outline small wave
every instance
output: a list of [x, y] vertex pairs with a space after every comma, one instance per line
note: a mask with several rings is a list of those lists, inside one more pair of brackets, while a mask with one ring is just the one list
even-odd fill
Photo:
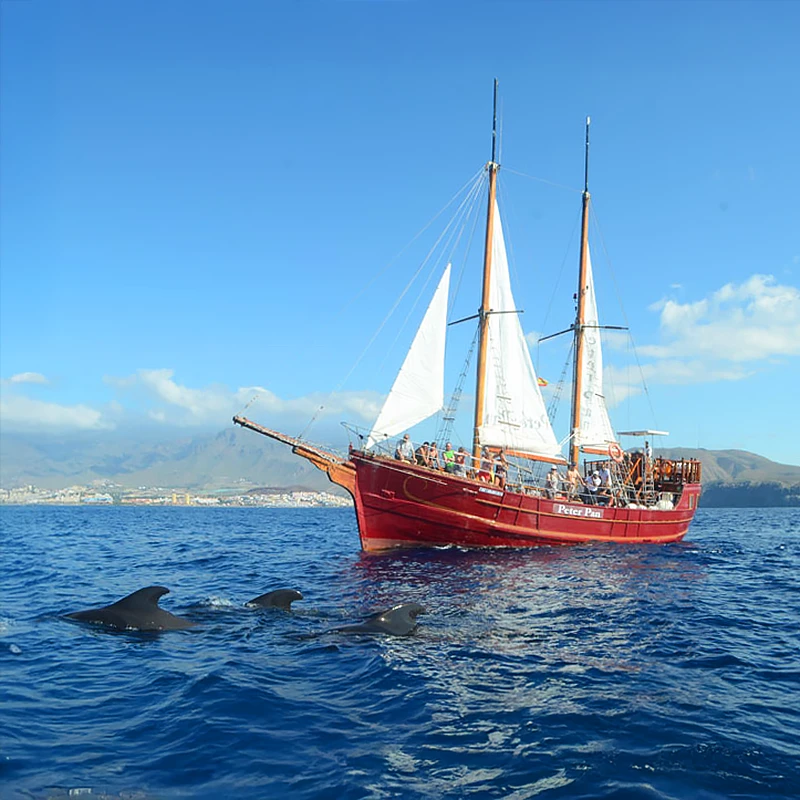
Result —
[[198, 606], [207, 608], [218, 609], [227, 609], [240, 608], [242, 604], [231, 600], [231, 599], [219, 596], [210, 596], [199, 602]]

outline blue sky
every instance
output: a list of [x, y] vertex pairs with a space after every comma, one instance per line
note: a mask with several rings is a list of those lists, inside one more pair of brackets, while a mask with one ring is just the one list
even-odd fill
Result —
[[[630, 326], [647, 392], [635, 386], [628, 344], [610, 336], [606, 347], [607, 388], [616, 428], [657, 427], [672, 432], [663, 445], [746, 449], [785, 463], [800, 463], [796, 420], [800, 383], [800, 163], [797, 146], [800, 125], [800, 4], [789, 2], [235, 2], [127, 2], [0, 0], [0, 168], [0, 357], [2, 430], [44, 432], [125, 430], [147, 421], [169, 435], [194, 429], [220, 429], [256, 395], [248, 416], [297, 434], [321, 404], [319, 437], [327, 441], [340, 420], [369, 425], [413, 334], [414, 310], [400, 335], [390, 324], [353, 368], [437, 233], [435, 224], [402, 250], [489, 158], [492, 79], [500, 79], [503, 199], [518, 299], [530, 341], [571, 324], [586, 114], [592, 117], [593, 252], [602, 322]], [[553, 391], [563, 366], [564, 344], [533, 347], [535, 362]], [[454, 316], [470, 314], [478, 304], [478, 285], [461, 289]], [[462, 365], [459, 354], [447, 361], [452, 381]]]

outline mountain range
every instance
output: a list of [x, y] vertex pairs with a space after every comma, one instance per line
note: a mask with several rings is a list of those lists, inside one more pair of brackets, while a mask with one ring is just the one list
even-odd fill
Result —
[[[293, 455], [288, 447], [237, 426], [215, 433], [165, 440], [151, 432], [128, 436], [103, 434], [50, 437], [5, 433], [0, 435], [0, 487], [8, 489], [31, 485], [46, 489], [58, 489], [105, 480], [130, 488], [145, 487], [179, 488], [207, 492], [251, 489], [255, 487], [288, 487], [330, 491], [338, 489], [325, 476], [306, 461]], [[703, 464], [703, 506], [800, 506], [800, 466], [784, 465], [746, 451], [667, 448], [656, 450], [656, 454], [672, 458], [698, 458]]]
[[0, 436], [0, 487], [8, 489], [31, 484], [46, 489], [58, 489], [73, 485], [88, 485], [101, 480], [109, 481], [127, 488], [148, 487], [178, 488], [210, 492], [252, 488], [256, 486], [292, 487], [331, 491], [333, 486], [325, 475], [305, 461], [293, 455], [288, 447], [243, 429], [231, 427], [218, 433], [158, 441], [149, 436], [143, 438], [102, 435], [95, 436], [39, 437], [6, 434]]

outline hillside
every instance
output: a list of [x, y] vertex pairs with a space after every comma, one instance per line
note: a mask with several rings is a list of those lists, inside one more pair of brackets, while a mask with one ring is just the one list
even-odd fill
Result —
[[[45, 489], [60, 489], [75, 484], [88, 485], [97, 480], [109, 480], [128, 488], [140, 486], [189, 489], [199, 491], [246, 490], [257, 486], [292, 487], [332, 491], [336, 489], [321, 472], [291, 453], [290, 448], [246, 430], [233, 426], [216, 434], [161, 440], [154, 435], [127, 436], [94, 434], [59, 438], [6, 435], [0, 436], [0, 487], [8, 489], [32, 484]], [[756, 454], [738, 450], [715, 451], [685, 448], [656, 449], [655, 454], [673, 458], [696, 458], [702, 461], [704, 489], [701, 506], [800, 506], [800, 466], [778, 464]]]
[[746, 451], [736, 450], [720, 450], [714, 451], [702, 449], [680, 448], [656, 448], [654, 454], [672, 458], [692, 458], [700, 460], [703, 465], [703, 483], [747, 483], [776, 482], [789, 485], [800, 484], [800, 466], [779, 464], [763, 457]]
[[141, 486], [206, 490], [246, 489], [254, 486], [297, 487], [330, 491], [334, 488], [325, 475], [305, 461], [293, 455], [288, 447], [243, 429], [231, 427], [215, 435], [198, 436], [161, 442], [114, 437], [73, 437], [66, 439], [33, 439], [7, 435], [0, 438], [0, 487], [12, 488], [30, 484], [49, 489], [56, 489], [75, 484], [86, 485], [103, 478], [128, 488]]
[[701, 499], [701, 507], [800, 507], [800, 466], [778, 464], [756, 454], [738, 450], [713, 451], [702, 449], [678, 448], [655, 449], [655, 454], [671, 458], [698, 458], [703, 466], [703, 491]]

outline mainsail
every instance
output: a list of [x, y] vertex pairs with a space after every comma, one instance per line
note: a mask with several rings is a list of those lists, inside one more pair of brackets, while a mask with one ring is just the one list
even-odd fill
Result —
[[495, 201], [493, 211], [493, 232], [491, 264], [488, 339], [483, 420], [479, 430], [480, 445], [504, 448], [550, 458], [560, 457], [560, 448], [550, 422], [511, 290], [508, 262], [498, 206]]
[[601, 340], [590, 253], [587, 244], [586, 257], [586, 285], [582, 356], [581, 413], [578, 444], [583, 449], [601, 450], [605, 451], [610, 443], [616, 442], [616, 437], [610, 421], [603, 392], [603, 366]]
[[377, 443], [408, 429], [439, 411], [444, 406], [444, 376], [446, 323], [450, 268], [448, 264], [389, 394], [368, 437], [366, 447], [371, 448]]

